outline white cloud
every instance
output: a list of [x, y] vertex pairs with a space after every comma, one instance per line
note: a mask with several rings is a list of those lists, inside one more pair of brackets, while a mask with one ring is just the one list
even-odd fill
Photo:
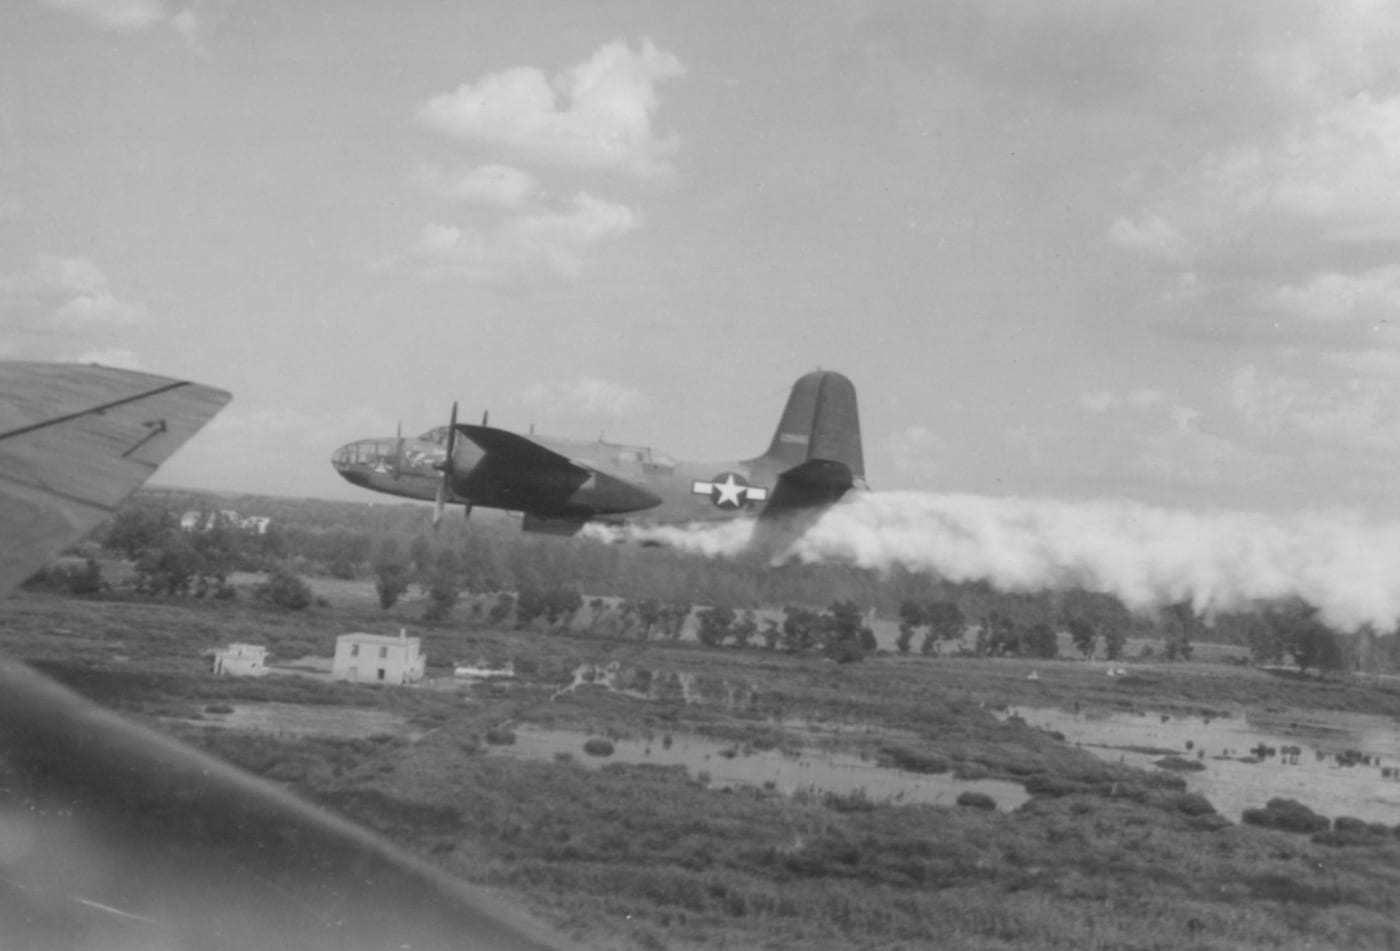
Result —
[[1188, 198], [1218, 202], [1238, 216], [1258, 211], [1274, 211], [1307, 219], [1327, 228], [1328, 237], [1357, 239], [1400, 236], [1400, 96], [1379, 97], [1363, 92], [1302, 119], [1273, 142], [1240, 145], [1203, 159], [1187, 178]]
[[[1211, 17], [1179, 17], [1187, 34], [1169, 27], [1159, 34], [1145, 33], [1149, 52], [1130, 61], [1157, 68], [1152, 103], [1173, 102], [1167, 90], [1190, 90], [1194, 108], [1166, 121], [1179, 123], [1181, 135], [1166, 140], [1192, 144], [1178, 156], [1159, 150], [1142, 159], [1138, 180], [1154, 181], [1138, 208], [1114, 221], [1108, 232], [1114, 244], [1153, 256], [1200, 258], [1219, 261], [1267, 244], [1262, 253], [1277, 261], [1273, 248], [1328, 241], [1362, 241], [1400, 237], [1400, 71], [1400, 6], [1371, 0], [1343, 0], [1329, 4], [1282, 3], [1263, 17], [1222, 13]], [[1182, 41], [1207, 23], [1212, 27], [1188, 51]]]
[[64, 258], [51, 255], [40, 255], [28, 271], [0, 275], [0, 317], [6, 317], [17, 327], [32, 330], [76, 331], [98, 327], [128, 326], [144, 319], [144, 308], [118, 300], [110, 289], [106, 275], [92, 262], [82, 258]]
[[483, 165], [454, 173], [447, 172], [436, 166], [425, 164], [419, 167], [415, 176], [420, 185], [433, 194], [481, 206], [511, 209], [523, 207], [538, 196], [539, 187], [530, 175], [512, 167], [496, 164]]
[[636, 53], [620, 39], [600, 47], [590, 59], [560, 73], [551, 83], [538, 68], [518, 67], [491, 74], [426, 101], [418, 111], [419, 119], [429, 126], [452, 137], [506, 146], [536, 160], [571, 166], [619, 170], [645, 177], [669, 173], [668, 159], [679, 147], [675, 136], [657, 137], [650, 123], [660, 101], [655, 86], [686, 71], [677, 58], [644, 40]]
[[1400, 448], [1400, 384], [1383, 377], [1362, 378], [1312, 377], [1297, 373], [1283, 373], [1248, 364], [1232, 375], [1228, 387], [1230, 401], [1242, 420], [1261, 436], [1291, 444], [1303, 439], [1344, 450], [1371, 450], [1392, 451]]
[[67, 11], [103, 28], [121, 31], [138, 31], [168, 24], [189, 42], [196, 40], [198, 18], [192, 7], [176, 11], [164, 0], [43, 0], [50, 6]]
[[560, 415], [620, 418], [635, 417], [647, 409], [649, 403], [639, 391], [619, 384], [589, 376], [581, 376], [575, 381], [531, 385], [524, 391], [523, 398], [527, 405]]
[[1266, 302], [1275, 308], [1310, 321], [1326, 323], [1388, 321], [1400, 312], [1400, 265], [1391, 265], [1356, 274], [1348, 274], [1332, 271], [1317, 274], [1304, 285], [1279, 287], [1268, 295]]
[[576, 195], [569, 210], [510, 215], [490, 231], [433, 224], [426, 226], [408, 256], [420, 266], [425, 276], [436, 278], [459, 278], [481, 281], [508, 281], [541, 266], [562, 277], [576, 277], [583, 268], [580, 250], [605, 239], [623, 234], [640, 227], [640, 217], [634, 210], [581, 193]]
[[1176, 259], [1185, 257], [1188, 250], [1186, 241], [1174, 226], [1156, 214], [1145, 212], [1138, 221], [1121, 216], [1112, 222], [1108, 232], [1108, 240], [1117, 246], [1165, 258]]

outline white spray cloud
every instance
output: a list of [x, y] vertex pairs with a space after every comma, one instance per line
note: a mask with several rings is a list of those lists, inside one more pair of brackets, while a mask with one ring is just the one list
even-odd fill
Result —
[[[1251, 602], [1298, 596], [1317, 606], [1326, 622], [1342, 630], [1370, 623], [1385, 632], [1400, 620], [1400, 524], [1369, 525], [1353, 512], [1309, 512], [1283, 518], [1245, 512], [1189, 513], [1124, 501], [1063, 501], [912, 492], [856, 493], [831, 509], [777, 558], [814, 563], [848, 563], [874, 569], [903, 568], [932, 573], [956, 582], [986, 581], [1002, 591], [1024, 592], [1075, 587], [1115, 596], [1135, 611], [1186, 601], [1205, 614], [1248, 606]], [[754, 523], [733, 522], [709, 527], [626, 529], [619, 537], [660, 543], [706, 555], [734, 555], [743, 550], [753, 537]], [[618, 530], [597, 530], [596, 536], [618, 538]]]

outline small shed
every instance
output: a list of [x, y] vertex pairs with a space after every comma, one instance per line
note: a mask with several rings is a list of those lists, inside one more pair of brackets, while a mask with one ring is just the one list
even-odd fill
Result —
[[226, 647], [218, 649], [214, 652], [213, 671], [215, 675], [228, 676], [262, 676], [267, 673], [266, 662], [267, 647], [243, 643], [232, 643]]

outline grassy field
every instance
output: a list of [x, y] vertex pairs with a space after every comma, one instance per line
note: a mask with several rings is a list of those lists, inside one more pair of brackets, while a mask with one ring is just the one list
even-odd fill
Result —
[[[602, 640], [580, 636], [416, 625], [420, 604], [380, 612], [366, 586], [338, 582], [316, 588], [329, 604], [296, 614], [265, 609], [244, 596], [233, 602], [88, 600], [25, 592], [4, 604], [3, 646], [78, 690], [351, 816], [464, 877], [502, 890], [587, 943], [602, 948], [1051, 948], [1080, 949], [1395, 948], [1400, 940], [1400, 837], [1377, 832], [1313, 837], [1229, 822], [1184, 789], [1179, 776], [1109, 764], [998, 712], [1010, 705], [1218, 714], [1246, 709], [1366, 712], [1400, 717], [1400, 692], [1380, 686], [1288, 679], [1225, 663], [1133, 667], [1133, 677], [1109, 679], [1096, 666], [1070, 662], [875, 657], [851, 666], [762, 652]], [[862, 796], [787, 796], [764, 788], [713, 789], [680, 767], [582, 765], [583, 753], [545, 763], [492, 754], [492, 743], [522, 725], [569, 727], [598, 737], [697, 733], [764, 750], [811, 742], [789, 725], [801, 719], [863, 726], [824, 734], [824, 743], [927, 770], [1024, 783], [1032, 798], [1014, 811], [875, 803]], [[251, 680], [215, 679], [205, 652], [235, 639], [267, 644], [280, 660], [331, 652], [335, 635], [351, 630], [394, 631], [402, 624], [424, 639], [431, 658], [515, 663], [516, 683], [437, 689], [376, 688], [280, 677]], [[272, 701], [383, 711], [404, 727], [372, 737], [278, 734], [207, 728], [211, 711]], [[684, 672], [696, 686], [689, 701], [662, 692], [647, 700], [594, 687], [560, 693], [580, 664], [614, 662], [652, 678]]]

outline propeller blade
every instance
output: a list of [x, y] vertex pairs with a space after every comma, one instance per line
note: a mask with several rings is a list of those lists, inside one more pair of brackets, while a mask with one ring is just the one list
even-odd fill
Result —
[[395, 449], [394, 460], [392, 470], [392, 476], [395, 480], [399, 479], [402, 471], [403, 461], [404, 440], [402, 432], [402, 422], [400, 418], [397, 425]]
[[441, 464], [442, 476], [438, 486], [432, 523], [435, 531], [442, 519], [450, 490], [454, 471], [454, 457], [457, 429], [458, 403], [453, 401], [447, 437], [445, 458]]
[[484, 410], [483, 412], [481, 425], [485, 427], [489, 425], [489, 410]]

